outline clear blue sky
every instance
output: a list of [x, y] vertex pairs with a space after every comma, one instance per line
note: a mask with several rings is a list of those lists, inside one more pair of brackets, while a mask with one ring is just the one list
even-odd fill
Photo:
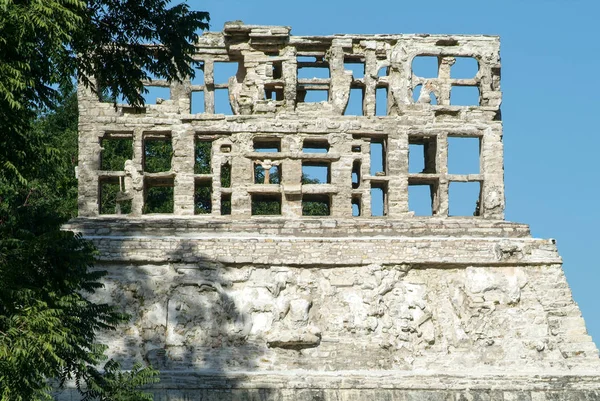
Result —
[[226, 0], [213, 2], [188, 0], [193, 9], [209, 11], [211, 15], [211, 30], [221, 30], [225, 21], [241, 20], [248, 24], [289, 25], [294, 35], [319, 35], [339, 33], [425, 33], [496, 34], [501, 36], [502, 75], [506, 195], [507, 201], [506, 220], [530, 224], [534, 237], [555, 238], [564, 261], [564, 269], [575, 299], [582, 311], [590, 334], [600, 344], [600, 280], [599, 257], [594, 250], [600, 250], [600, 207], [598, 202], [600, 132], [598, 128], [600, 113], [600, 0], [513, 0], [493, 1], [481, 0], [379, 1], [375, 2], [351, 0], [340, 1]]

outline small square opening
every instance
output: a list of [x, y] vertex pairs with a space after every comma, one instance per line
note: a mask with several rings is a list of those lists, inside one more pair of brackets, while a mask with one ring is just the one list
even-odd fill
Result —
[[346, 58], [345, 57], [344, 68], [344, 69], [348, 71], [352, 71], [353, 78], [355, 79], [359, 79], [364, 78], [365, 72], [365, 65], [364, 61], [357, 60]]
[[213, 81], [216, 84], [228, 84], [231, 77], [237, 76], [239, 66], [237, 62], [214, 62]]
[[281, 194], [274, 194], [270, 195], [251, 195], [251, 211], [252, 215], [281, 215]]
[[194, 174], [210, 174], [212, 169], [211, 165], [212, 151], [212, 140], [208, 139], [200, 138], [196, 138], [195, 143], [195, 155]]
[[330, 145], [326, 139], [319, 140], [321, 139], [305, 139], [303, 142], [303, 153], [328, 153]]
[[274, 138], [258, 137], [253, 140], [253, 147], [255, 152], [260, 152], [275, 153], [281, 151], [281, 138]]
[[144, 138], [144, 172], [150, 173], [154, 173], [170, 171], [173, 152], [171, 138], [166, 136], [161, 138]]
[[124, 193], [121, 183], [121, 177], [105, 177], [100, 179], [99, 192], [99, 214], [127, 214], [131, 213], [132, 202], [131, 197]]
[[480, 137], [454, 137], [448, 136], [448, 173], [464, 175], [480, 173]]
[[476, 86], [460, 86], [454, 85], [451, 87], [450, 100], [450, 104], [457, 106], [480, 106], [480, 97], [479, 88]]
[[480, 216], [481, 187], [481, 182], [450, 182], [449, 187], [449, 216]]
[[101, 165], [100, 169], [106, 171], [124, 171], [125, 160], [133, 160], [133, 137], [105, 137], [101, 139]]
[[331, 182], [330, 167], [330, 163], [306, 162], [302, 162], [302, 184], [326, 184]]
[[450, 71], [452, 79], [473, 79], [477, 74], [479, 70], [479, 63], [475, 58], [471, 57], [456, 57], [454, 65], [453, 64]]
[[302, 198], [302, 216], [330, 216], [330, 207], [331, 199], [329, 195], [304, 195]]
[[160, 213], [173, 213], [174, 209], [174, 179], [156, 179], [148, 180], [147, 178], [145, 186], [145, 200], [143, 210], [143, 214]]
[[436, 56], [418, 56], [413, 59], [412, 66], [412, 70], [413, 74], [419, 77], [426, 78], [437, 78], [439, 66], [438, 59]]
[[195, 182], [194, 203], [194, 214], [210, 214], [212, 211], [212, 181], [208, 180], [204, 180]]

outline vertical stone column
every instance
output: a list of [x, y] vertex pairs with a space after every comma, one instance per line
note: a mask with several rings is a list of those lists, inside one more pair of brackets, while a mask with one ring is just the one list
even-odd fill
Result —
[[502, 136], [499, 122], [496, 127], [487, 128], [481, 141], [481, 172], [483, 179], [480, 213], [484, 218], [493, 219], [504, 219], [504, 207], [505, 205], [504, 182], [503, 149]]
[[[281, 182], [282, 190], [282, 215], [294, 218], [298, 218], [302, 216], [302, 161], [298, 158], [287, 158], [281, 162], [282, 179]], [[295, 136], [289, 135], [283, 137], [281, 141], [281, 151], [292, 155], [294, 154], [299, 155], [302, 151], [302, 138]]]
[[[143, 169], [144, 150], [143, 129], [137, 127], [133, 132], [133, 168], [138, 174], [142, 176], [141, 179], [144, 180], [143, 174], [144, 168]], [[140, 190], [132, 190], [132, 202], [131, 215], [136, 217], [141, 215], [143, 210], [145, 195], [145, 182], [143, 182], [143, 188]]]
[[363, 114], [366, 116], [375, 116], [376, 112], [376, 86], [378, 79], [378, 65], [374, 46], [369, 42], [365, 42], [365, 65], [364, 84], [365, 82], [363, 105]]
[[288, 46], [281, 51], [281, 56], [287, 58], [282, 63], [282, 78], [284, 82], [284, 88], [283, 88], [285, 104], [284, 108], [289, 111], [293, 111], [295, 107], [297, 92], [297, 56], [296, 47]]
[[408, 135], [404, 134], [388, 135], [387, 157], [388, 163], [388, 174], [389, 178], [388, 185], [388, 218], [400, 218], [408, 212], [408, 152], [409, 148], [408, 139]]
[[[437, 134], [437, 158], [436, 162], [439, 176], [439, 182], [436, 195], [434, 197], [433, 211], [436, 216], [444, 217], [448, 216], [449, 206], [449, 199], [448, 162], [448, 143], [447, 134], [443, 133]], [[434, 192], [436, 189], [434, 186]]]
[[370, 176], [371, 161], [370, 154], [370, 139], [363, 137], [361, 147], [361, 157], [362, 161], [361, 166], [361, 183], [360, 188], [362, 188], [361, 205], [361, 216], [366, 217], [371, 217], [371, 180], [364, 180], [364, 177]]
[[347, 135], [346, 138], [341, 134], [330, 136], [330, 148], [329, 152], [332, 154], [340, 154], [340, 160], [331, 163], [331, 182], [339, 191], [331, 196], [331, 216], [338, 218], [348, 218], [352, 216], [352, 205], [351, 201], [352, 183], [352, 168], [354, 159], [349, 151], [351, 146], [351, 135]]
[[450, 81], [451, 72], [450, 71], [452, 66], [455, 62], [455, 58], [447, 56], [438, 58], [438, 63], [439, 94], [438, 105], [451, 105], [451, 89], [452, 87]]
[[205, 88], [204, 95], [205, 109], [205, 113], [214, 114], [215, 112], [215, 99], [214, 76], [214, 64], [213, 60], [205, 60], [204, 65], [204, 74]]

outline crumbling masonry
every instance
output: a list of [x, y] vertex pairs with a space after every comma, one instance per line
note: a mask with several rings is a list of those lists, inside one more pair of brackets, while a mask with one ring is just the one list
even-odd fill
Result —
[[[199, 64], [198, 78], [180, 83], [155, 80], [148, 85], [162, 87], [168, 96], [140, 109], [103, 103], [85, 87], [79, 87], [79, 217], [66, 226], [92, 240], [99, 249], [98, 268], [107, 270], [106, 288], [94, 298], [117, 303], [133, 316], [130, 324], [103, 335], [112, 356], [128, 362], [143, 360], [162, 370], [161, 383], [153, 387], [157, 400], [531, 400], [600, 400], [600, 359], [566, 283], [554, 240], [531, 238], [528, 226], [504, 221], [504, 197], [499, 38], [490, 36], [424, 35], [350, 35], [294, 37], [288, 28], [227, 23], [222, 33], [205, 33], [198, 41], [195, 57]], [[476, 141], [479, 168], [463, 175], [448, 170], [449, 141]], [[467, 216], [453, 216], [452, 187], [463, 185], [477, 188]], [[427, 216], [417, 216], [408, 204], [412, 189], [427, 189]], [[413, 71], [414, 60], [424, 56], [436, 61], [436, 77], [421, 77]], [[475, 60], [477, 71], [469, 78], [454, 78], [453, 65], [465, 59]], [[454, 105], [455, 93], [466, 88], [475, 94], [471, 106]], [[218, 76], [222, 69], [233, 71], [227, 80]], [[422, 164], [417, 172], [408, 167], [416, 159]]]

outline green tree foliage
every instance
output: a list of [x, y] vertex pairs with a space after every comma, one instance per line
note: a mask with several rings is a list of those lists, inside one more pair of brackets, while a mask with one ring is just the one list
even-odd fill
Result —
[[[150, 368], [135, 367], [129, 372], [121, 372], [117, 362], [109, 361], [99, 370], [105, 347], [96, 341], [96, 330], [110, 330], [128, 318], [109, 305], [90, 302], [85, 296], [101, 288], [100, 278], [106, 273], [92, 269], [94, 250], [91, 244], [73, 233], [60, 230], [61, 224], [74, 215], [77, 197], [74, 170], [77, 159], [77, 118], [76, 97], [72, 90], [76, 79], [112, 101], [122, 96], [133, 106], [143, 106], [143, 81], [152, 77], [173, 80], [193, 73], [190, 62], [197, 30], [208, 28], [208, 13], [192, 12], [185, 3], [169, 7], [169, 0], [0, 0], [0, 401], [49, 399], [47, 379], [68, 380], [74, 378], [84, 399], [115, 400], [142, 400], [150, 398], [138, 390], [139, 386], [155, 381], [157, 372]], [[115, 159], [106, 165], [111, 169], [124, 161]]]

